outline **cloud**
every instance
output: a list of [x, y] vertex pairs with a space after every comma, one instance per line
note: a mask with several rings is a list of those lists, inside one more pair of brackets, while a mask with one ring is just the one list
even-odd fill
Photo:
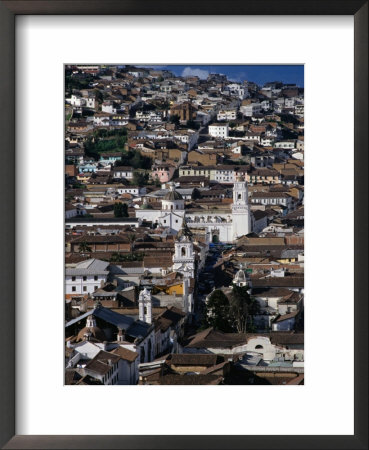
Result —
[[246, 81], [248, 78], [246, 72], [240, 72], [236, 74], [235, 74], [230, 77], [229, 78], [230, 81], [237, 82], [239, 83], [240, 82]]
[[197, 76], [201, 79], [206, 79], [209, 75], [209, 71], [203, 69], [187, 67], [183, 70], [182, 75], [183, 77], [192, 76]]

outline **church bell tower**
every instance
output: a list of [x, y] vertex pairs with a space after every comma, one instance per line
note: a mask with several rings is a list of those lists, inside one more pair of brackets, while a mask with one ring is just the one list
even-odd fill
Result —
[[182, 224], [182, 228], [178, 233], [175, 242], [175, 251], [173, 259], [173, 270], [182, 273], [186, 277], [193, 278], [195, 274], [195, 255], [193, 251], [192, 233], [188, 227], [184, 217]]
[[232, 218], [232, 230], [233, 240], [237, 239], [237, 238], [248, 234], [252, 231], [251, 226], [251, 219], [249, 206], [248, 201], [248, 190], [247, 181], [239, 175], [238, 175], [234, 184], [233, 191]]

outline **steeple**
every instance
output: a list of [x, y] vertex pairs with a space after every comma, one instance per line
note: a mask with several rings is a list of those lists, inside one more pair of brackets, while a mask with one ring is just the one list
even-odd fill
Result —
[[150, 324], [152, 323], [152, 303], [151, 292], [145, 288], [139, 293], [139, 320], [143, 321]]
[[179, 231], [176, 237], [175, 244], [175, 251], [173, 259], [173, 270], [177, 271], [181, 273], [186, 277], [194, 277], [195, 265], [195, 255], [193, 251], [193, 235], [188, 226], [184, 217], [182, 224], [182, 227]]
[[233, 283], [235, 285], [240, 287], [241, 286], [247, 286], [247, 280], [245, 272], [245, 269], [242, 263], [240, 264], [240, 268], [237, 272], [234, 278]]
[[251, 218], [248, 201], [248, 187], [246, 179], [245, 181], [246, 174], [243, 178], [239, 173], [234, 183], [233, 192], [232, 217], [232, 228], [233, 240], [237, 239], [237, 238], [248, 234], [252, 231], [251, 222]]
[[184, 218], [182, 222], [182, 226], [177, 235], [177, 236], [176, 240], [181, 241], [192, 241], [193, 235], [187, 224], [185, 217]]

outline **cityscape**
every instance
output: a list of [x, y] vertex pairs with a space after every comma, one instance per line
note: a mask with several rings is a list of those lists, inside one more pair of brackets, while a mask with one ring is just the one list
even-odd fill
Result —
[[181, 66], [110, 64], [65, 65], [65, 293], [65, 385], [304, 385], [304, 67], [284, 65]]

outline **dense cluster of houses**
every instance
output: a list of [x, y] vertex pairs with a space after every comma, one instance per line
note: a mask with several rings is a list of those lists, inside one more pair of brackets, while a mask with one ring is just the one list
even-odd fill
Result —
[[[304, 376], [304, 90], [299, 87], [274, 81], [261, 86], [249, 81], [235, 82], [220, 74], [210, 74], [205, 80], [195, 76], [182, 77], [163, 69], [128, 66], [74, 65], [65, 69], [65, 384], [129, 384], [303, 384]], [[209, 305], [217, 295], [230, 301], [235, 288], [241, 289], [254, 306], [247, 309], [245, 329], [222, 329], [209, 320]]]

